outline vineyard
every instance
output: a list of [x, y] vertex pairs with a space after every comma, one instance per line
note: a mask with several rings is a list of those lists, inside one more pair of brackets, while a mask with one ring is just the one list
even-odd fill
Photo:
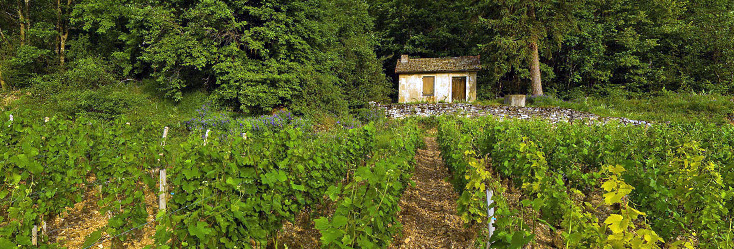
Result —
[[455, 189], [463, 194], [458, 202], [459, 213], [468, 221], [487, 224], [484, 190], [488, 188], [494, 191], [497, 232], [490, 238], [476, 239], [478, 245], [490, 240], [493, 248], [521, 248], [527, 244], [544, 248], [734, 248], [734, 229], [732, 225], [734, 214], [734, 163], [733, 159], [734, 129], [729, 125], [680, 124], [645, 126], [626, 126], [619, 124], [595, 125], [513, 120], [501, 121], [491, 118], [465, 119], [443, 117], [438, 120], [438, 139], [444, 160], [452, 173]]
[[[245, 126], [241, 131], [194, 131], [176, 138], [163, 136], [163, 127], [136, 127], [123, 120], [108, 122], [80, 119], [73, 121], [52, 118], [48, 120], [26, 120], [5, 112], [0, 129], [0, 162], [3, 174], [3, 184], [0, 190], [0, 248], [26, 247], [36, 244], [42, 247], [60, 247], [53, 231], [60, 228], [45, 227], [47, 222], [62, 214], [68, 208], [88, 197], [89, 192], [98, 190], [100, 212], [109, 214], [109, 224], [87, 236], [82, 249], [104, 244], [116, 248], [126, 248], [137, 230], [147, 226], [155, 226], [154, 245], [160, 248], [197, 246], [213, 248], [220, 247], [264, 248], [275, 243], [275, 235], [286, 221], [292, 221], [301, 210], [315, 210], [327, 206], [327, 211], [314, 211], [309, 213], [322, 235], [321, 240], [323, 247], [385, 247], [400, 229], [396, 216], [398, 209], [397, 202], [408, 185], [413, 166], [411, 162], [419, 142], [416, 124], [409, 122], [394, 123], [390, 122], [372, 123], [359, 127], [344, 127], [318, 132], [307, 129], [297, 122], [266, 122], [261, 126]], [[166, 195], [166, 208], [157, 213], [154, 220], [149, 221], [144, 192]], [[167, 180], [160, 184], [158, 174], [164, 168], [167, 172]], [[159, 191], [159, 185], [165, 184], [165, 191]]]
[[[464, 118], [453, 116], [378, 121], [363, 125], [357, 121], [339, 122], [327, 129], [286, 113], [232, 122], [227, 119], [196, 118], [173, 132], [159, 125], [133, 125], [121, 118], [114, 121], [78, 118], [74, 121], [60, 118], [28, 119], [6, 112], [0, 118], [0, 166], [3, 173], [0, 200], [0, 248], [30, 247], [59, 248], [68, 246], [57, 232], [75, 224], [51, 223], [78, 203], [93, 200], [107, 220], [104, 226], [85, 236], [81, 248], [101, 247], [126, 248], [140, 238], [142, 229], [152, 230], [151, 248], [273, 248], [283, 244], [278, 235], [286, 224], [304, 215], [318, 234], [318, 245], [323, 248], [388, 248], [402, 242], [401, 206], [405, 191], [413, 185], [417, 151], [427, 130], [436, 126], [439, 155], [451, 177], [445, 178], [457, 194], [456, 211], [468, 229], [475, 229], [474, 247], [484, 248], [489, 241], [493, 248], [726, 248], [734, 248], [734, 129], [731, 125], [673, 124], [631, 126], [617, 123], [598, 124], [497, 119], [492, 117]], [[496, 230], [490, 238], [485, 228], [492, 218]], [[487, 207], [485, 190], [492, 190], [494, 203]], [[145, 195], [162, 196], [156, 206]], [[495, 209], [495, 216], [487, 218], [487, 208]]]

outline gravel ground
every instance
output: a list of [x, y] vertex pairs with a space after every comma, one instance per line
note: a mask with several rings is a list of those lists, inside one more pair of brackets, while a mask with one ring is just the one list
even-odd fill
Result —
[[398, 119], [411, 116], [421, 116], [423, 117], [445, 115], [457, 115], [469, 117], [488, 116], [495, 116], [501, 119], [525, 119], [538, 118], [547, 120], [553, 123], [558, 122], [565, 122], [584, 121], [592, 123], [605, 123], [614, 120], [626, 125], [646, 125], [650, 126], [651, 122], [634, 120], [623, 118], [614, 118], [600, 117], [592, 113], [582, 112], [571, 109], [567, 109], [552, 107], [522, 107], [500, 106], [488, 106], [476, 105], [465, 103], [424, 103], [422, 104], [372, 104], [375, 106], [384, 110], [387, 117]]

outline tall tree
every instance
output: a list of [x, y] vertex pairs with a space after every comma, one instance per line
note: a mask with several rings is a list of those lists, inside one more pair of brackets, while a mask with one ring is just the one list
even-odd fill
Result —
[[389, 88], [373, 51], [376, 43], [372, 34], [372, 21], [367, 12], [367, 5], [357, 0], [323, 0], [289, 1], [280, 0], [234, 1], [209, 0], [193, 1], [132, 1], [124, 6], [112, 1], [83, 0], [75, 6], [74, 20], [84, 29], [97, 33], [116, 33], [124, 52], [112, 53], [128, 58], [142, 77], [149, 75], [156, 79], [165, 93], [175, 99], [180, 99], [184, 90], [194, 88], [205, 88], [212, 91], [212, 99], [220, 103], [236, 107], [243, 111], [263, 112], [284, 106], [291, 106], [303, 111], [325, 108], [344, 113], [350, 105], [354, 107], [364, 106], [369, 101], [385, 95]]
[[2, 90], [7, 90], [7, 87], [6, 83], [2, 77], [2, 70], [3, 70], [0, 66], [0, 86]]
[[575, 11], [576, 27], [564, 36], [561, 47], [554, 50], [552, 59], [547, 61], [557, 77], [554, 86], [556, 90], [579, 92], [582, 88], [591, 91], [617, 89], [642, 92], [662, 89], [655, 85], [664, 80], [660, 73], [660, 67], [672, 67], [655, 61], [656, 52], [661, 38], [676, 29], [675, 4], [662, 5], [656, 0], [642, 2], [631, 0], [593, 0]]
[[[726, 92], [730, 93], [734, 92], [734, 38], [734, 2], [725, 0], [688, 0], [686, 4], [686, 10], [681, 16], [685, 24], [674, 41], [674, 49], [681, 52], [683, 59], [679, 62], [682, 66], [683, 70], [692, 81], [682, 85], [686, 90], [703, 91]], [[667, 55], [670, 51], [664, 51]]]
[[[497, 59], [502, 58], [513, 58], [495, 65], [494, 71], [497, 81], [507, 73], [519, 73], [523, 78], [530, 76], [532, 84], [532, 96], [543, 95], [541, 73], [543, 65], [541, 61], [541, 50], [559, 47], [564, 35], [568, 33], [576, 24], [573, 15], [577, 8], [584, 5], [584, 0], [481, 0], [477, 7], [480, 23], [484, 24], [484, 28], [493, 30], [498, 33], [491, 41], [484, 43], [483, 47], [493, 50], [493, 58]], [[545, 52], [550, 55], [550, 50]], [[526, 68], [522, 64], [528, 65]]]
[[[479, 37], [472, 24], [471, 9], [473, 5], [471, 0], [437, 0], [433, 1], [411, 0], [368, 0], [370, 14], [375, 20], [375, 32], [379, 40], [376, 50], [377, 55], [383, 62], [383, 66], [388, 76], [396, 79], [394, 72], [397, 59], [403, 54], [419, 57], [438, 57], [471, 55], [476, 54], [476, 43], [475, 38]], [[397, 88], [397, 81], [393, 80], [393, 88]], [[395, 94], [393, 99], [398, 99]]]
[[[0, 89], [4, 90], [8, 89], [7, 85], [2, 75], [3, 70], [4, 70], [2, 61], [5, 61], [4, 50], [3, 52], [1, 48], [0, 51]], [[0, 44], [5, 44], [3, 45], [6, 49], [8, 48], [12, 49], [12, 45], [8, 38], [5, 35], [2, 28], [0, 28]], [[2, 24], [1, 20], [3, 19], [0, 19], [0, 24]], [[1, 3], [0, 6], [2, 6]]]
[[25, 45], [27, 38], [28, 29], [30, 29], [30, 0], [17, 0], [17, 14], [19, 26], [19, 38], [21, 46]]
[[66, 45], [69, 37], [70, 23], [70, 15], [73, 8], [73, 0], [56, 0], [56, 29], [57, 35], [55, 47], [55, 51], [59, 60], [59, 64], [61, 68], [64, 68], [65, 63], [66, 59]]

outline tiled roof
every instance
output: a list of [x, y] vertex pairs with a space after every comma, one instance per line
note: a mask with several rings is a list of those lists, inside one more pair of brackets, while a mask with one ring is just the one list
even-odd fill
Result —
[[398, 59], [395, 71], [395, 73], [412, 73], [435, 72], [455, 72], [478, 71], [481, 69], [480, 60], [480, 56], [445, 57], [441, 58], [410, 58], [406, 55], [402, 55], [400, 59]]

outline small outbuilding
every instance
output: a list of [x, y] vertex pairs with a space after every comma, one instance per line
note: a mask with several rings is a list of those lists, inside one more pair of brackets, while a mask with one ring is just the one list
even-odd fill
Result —
[[476, 80], [477, 72], [481, 69], [480, 56], [444, 57], [446, 58], [411, 58], [407, 55], [401, 55], [401, 57], [397, 62], [395, 72], [399, 77], [399, 103], [416, 102], [470, 102], [476, 100]]

